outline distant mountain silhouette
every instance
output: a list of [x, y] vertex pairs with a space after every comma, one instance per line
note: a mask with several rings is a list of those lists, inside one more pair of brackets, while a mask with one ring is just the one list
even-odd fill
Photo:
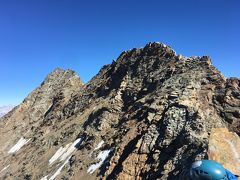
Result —
[[0, 109], [0, 117], [4, 116], [6, 114], [13, 109], [14, 106], [13, 105], [9, 105], [7, 106], [1, 106]]

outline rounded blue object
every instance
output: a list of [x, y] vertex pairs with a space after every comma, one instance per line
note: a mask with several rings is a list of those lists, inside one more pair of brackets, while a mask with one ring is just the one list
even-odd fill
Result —
[[197, 161], [193, 163], [190, 172], [190, 176], [192, 180], [228, 180], [226, 171], [224, 167], [219, 163], [213, 160], [200, 160], [202, 161]]

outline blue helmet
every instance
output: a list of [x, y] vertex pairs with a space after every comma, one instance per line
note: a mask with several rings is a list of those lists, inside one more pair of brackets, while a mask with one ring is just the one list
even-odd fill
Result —
[[193, 163], [190, 172], [190, 178], [193, 180], [228, 180], [227, 174], [225, 168], [219, 163], [215, 161], [211, 160], [200, 160], [202, 161], [197, 161]]

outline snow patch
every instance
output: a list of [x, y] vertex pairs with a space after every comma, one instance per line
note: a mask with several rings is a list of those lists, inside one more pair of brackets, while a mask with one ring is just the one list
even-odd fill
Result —
[[101, 148], [104, 143], [103, 139], [97, 146], [98, 147], [94, 148], [94, 151], [100, 148]]
[[52, 157], [49, 161], [49, 165], [50, 165], [54, 162], [60, 158], [60, 156], [62, 156], [64, 152], [66, 152], [68, 148], [70, 145], [69, 143], [68, 145], [67, 145], [64, 147], [60, 147]]
[[98, 154], [97, 159], [101, 161], [97, 163], [92, 165], [88, 168], [87, 172], [91, 174], [97, 169], [100, 167], [101, 167], [101, 166], [106, 159], [109, 155], [109, 154], [112, 150], [111, 149], [109, 150], [102, 151]]
[[57, 151], [52, 157], [49, 161], [49, 165], [50, 165], [59, 159], [60, 161], [64, 161], [66, 159], [75, 151], [76, 151], [81, 142], [81, 138], [79, 138], [76, 140], [71, 144], [69, 144], [64, 147], [60, 147]]
[[78, 139], [73, 142], [75, 143], [71, 143], [73, 144], [68, 148], [67, 147], [67, 151], [64, 152], [60, 158], [60, 161], [63, 161], [69, 157], [73, 152], [77, 150], [81, 142], [81, 138]]
[[47, 180], [47, 177], [49, 176], [44, 176], [46, 177], [41, 178], [41, 180]]
[[21, 138], [8, 152], [10, 155], [10, 153], [14, 153], [21, 149], [24, 145], [28, 143], [31, 139], [29, 139], [27, 140], [22, 137]]
[[[77, 138], [72, 144], [69, 144], [64, 147], [60, 147], [57, 151], [52, 157], [49, 161], [49, 165], [50, 165], [57, 160], [61, 161], [65, 161], [64, 162], [50, 178], [49, 180], [54, 180], [61, 172], [61, 171], [64, 167], [69, 161], [69, 158], [70, 160], [72, 154], [77, 150], [80, 145], [82, 141], [82, 139], [81, 138]], [[47, 176], [45, 176], [44, 179], [43, 178], [40, 180], [46, 180], [47, 180]]]
[[61, 171], [66, 164], [67, 164], [70, 158], [69, 156], [68, 158], [59, 168], [53, 175], [54, 176], [50, 176], [52, 177], [48, 180], [54, 180], [61, 172]]
[[0, 173], [4, 171], [8, 168], [9, 168], [10, 165], [9, 165], [5, 167], [0, 171]]

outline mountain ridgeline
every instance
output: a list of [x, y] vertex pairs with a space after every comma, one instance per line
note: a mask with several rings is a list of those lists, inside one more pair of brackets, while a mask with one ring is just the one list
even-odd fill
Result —
[[181, 178], [195, 160], [206, 159], [216, 160], [235, 173], [240, 174], [240, 85], [240, 80], [236, 78], [225, 78], [212, 64], [208, 56], [186, 57], [179, 55], [170, 47], [163, 43], [149, 43], [143, 48], [135, 48], [121, 53], [117, 60], [103, 67], [87, 84], [83, 84], [77, 74], [71, 70], [56, 69], [46, 77], [42, 84], [27, 96], [24, 101], [1, 119], [0, 124], [0, 179], [39, 179], [43, 180], [66, 179], [118, 179], [122, 180], [131, 179], [163, 179], [176, 180]]

